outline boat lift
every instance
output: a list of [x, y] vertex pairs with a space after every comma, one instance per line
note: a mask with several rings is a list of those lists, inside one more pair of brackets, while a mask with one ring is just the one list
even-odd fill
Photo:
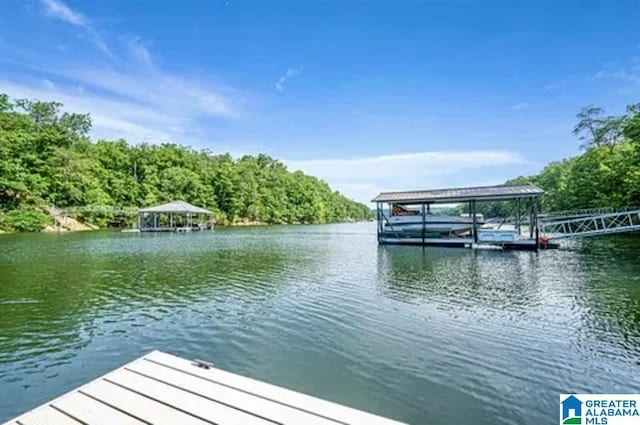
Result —
[[[547, 244], [540, 246], [538, 219], [538, 199], [545, 191], [532, 184], [504, 185], [433, 189], [392, 192], [382, 192], [371, 201], [376, 203], [377, 233], [378, 243], [382, 245], [394, 244], [472, 248], [485, 247], [497, 247], [501, 249], [528, 250], [538, 250], [539, 247], [548, 248]], [[428, 216], [430, 207], [439, 204], [467, 204], [471, 230], [464, 232], [456, 232], [428, 231]], [[478, 220], [478, 203], [514, 201], [515, 229], [485, 228]], [[421, 230], [405, 230], [394, 228], [384, 211], [385, 204], [387, 211], [393, 211], [394, 206], [418, 206], [421, 210], [415, 210], [416, 223]], [[437, 224], [454, 226], [461, 221], [445, 217]], [[522, 225], [529, 222], [529, 232], [522, 233]], [[529, 212], [524, 217], [522, 212]]]
[[[505, 249], [519, 249], [532, 250], [558, 248], [560, 240], [640, 231], [640, 207], [629, 207], [616, 209], [606, 208], [555, 212], [538, 214], [538, 198], [543, 194], [543, 190], [531, 184], [523, 185], [505, 185], [396, 192], [383, 192], [371, 201], [376, 203], [377, 227], [378, 244], [400, 244], [460, 247], [495, 246]], [[469, 217], [476, 217], [476, 203], [495, 201], [513, 201], [514, 208], [512, 221], [509, 216], [504, 218], [492, 228], [482, 226], [474, 219], [471, 231], [467, 234], [451, 234], [436, 238], [425, 233], [426, 215], [430, 205], [434, 204], [469, 203]], [[396, 229], [392, 226], [383, 210], [383, 204], [388, 204], [388, 211], [394, 205], [418, 205], [422, 209], [416, 217], [422, 217], [422, 234], [414, 234]], [[501, 236], [507, 235], [508, 230], [501, 230], [502, 225], [508, 223], [516, 230], [517, 237], [512, 240], [503, 240]], [[529, 231], [523, 234], [522, 229], [525, 225]], [[521, 214], [523, 205], [528, 214]]]

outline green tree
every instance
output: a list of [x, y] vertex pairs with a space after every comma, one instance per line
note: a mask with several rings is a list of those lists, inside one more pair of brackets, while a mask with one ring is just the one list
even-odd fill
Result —
[[605, 146], [611, 148], [621, 140], [623, 123], [624, 119], [622, 117], [608, 116], [603, 116], [605, 110], [591, 105], [581, 109], [577, 115], [578, 121], [572, 132], [583, 142], [581, 148], [600, 147]]
[[[368, 208], [332, 191], [325, 182], [298, 172], [292, 173], [280, 162], [266, 155], [245, 156], [237, 160], [226, 154], [219, 155], [174, 144], [148, 145], [130, 145], [124, 140], [100, 140], [93, 143], [88, 136], [92, 121], [88, 115], [63, 112], [61, 103], [21, 99], [13, 101], [6, 95], [0, 95], [0, 218], [0, 229], [21, 230], [35, 230], [42, 227], [42, 207], [52, 204], [63, 207], [92, 205], [145, 206], [177, 199], [181, 199], [213, 210], [219, 222], [233, 222], [247, 220], [271, 223], [288, 223], [295, 222], [316, 223], [371, 218], [371, 212]], [[82, 219], [102, 223], [117, 221], [117, 217], [82, 213]]]

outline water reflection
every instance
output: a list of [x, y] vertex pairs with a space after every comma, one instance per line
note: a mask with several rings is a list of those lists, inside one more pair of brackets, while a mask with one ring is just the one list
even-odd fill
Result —
[[[285, 251], [264, 251], [256, 247], [246, 247], [239, 253], [231, 247], [211, 247], [197, 239], [178, 238], [173, 235], [163, 238], [134, 238], [105, 233], [88, 235], [70, 235], [39, 240], [32, 245], [21, 243], [23, 236], [17, 236], [15, 245], [6, 239], [0, 263], [0, 306], [3, 314], [0, 323], [0, 363], [15, 363], [42, 355], [80, 349], [97, 334], [108, 332], [125, 332], [125, 328], [160, 320], [168, 314], [179, 314], [180, 309], [196, 310], [198, 303], [224, 302], [228, 297], [242, 297], [249, 305], [252, 299], [266, 297], [275, 290], [279, 280], [272, 277], [290, 261]], [[19, 257], [11, 254], [21, 249]], [[225, 314], [235, 314], [227, 310]]]
[[507, 252], [477, 251], [442, 248], [414, 249], [416, 247], [390, 246], [383, 246], [378, 249], [378, 271], [380, 288], [387, 296], [407, 302], [416, 303], [438, 303], [443, 309], [460, 311], [467, 310], [483, 314], [490, 312], [494, 314], [507, 311], [535, 308], [540, 301], [539, 266], [538, 256], [534, 253], [524, 252]]
[[[420, 314], [429, 313], [420, 332], [435, 345], [429, 367], [441, 370], [443, 381], [456, 376], [456, 388], [465, 393], [476, 393], [478, 385], [485, 385], [485, 393], [495, 393], [486, 402], [499, 412], [501, 402], [516, 406], [518, 398], [530, 401], [528, 413], [514, 408], [511, 414], [524, 417], [538, 409], [541, 417], [557, 404], [557, 393], [571, 391], [595, 392], [629, 391], [640, 388], [640, 376], [633, 366], [638, 364], [639, 313], [640, 287], [637, 276], [639, 262], [635, 262], [638, 239], [629, 238], [625, 249], [617, 248], [622, 256], [608, 260], [610, 252], [598, 244], [619, 244], [621, 241], [588, 241], [582, 246], [575, 243], [567, 249], [551, 253], [505, 252], [481, 252], [441, 249], [420, 249], [398, 246], [379, 247], [377, 256], [378, 284], [382, 293], [395, 300], [419, 306]], [[551, 388], [551, 394], [534, 396], [525, 389]], [[576, 375], [576, 363], [581, 371]]]
[[221, 367], [416, 424], [473, 423], [549, 423], [557, 419], [558, 393], [570, 391], [599, 392], [640, 392], [639, 336], [640, 308], [640, 239], [612, 238], [570, 243], [566, 249], [538, 253], [477, 251], [459, 249], [377, 246], [372, 224], [325, 226], [277, 226], [266, 228], [235, 229], [189, 235], [135, 235], [104, 232], [69, 235], [2, 235], [0, 244], [0, 422], [155, 348], [189, 357], [208, 358]]

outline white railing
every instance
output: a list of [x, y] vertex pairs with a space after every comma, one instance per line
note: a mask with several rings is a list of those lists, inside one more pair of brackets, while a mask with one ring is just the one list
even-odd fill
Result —
[[557, 216], [553, 218], [548, 217], [539, 221], [538, 225], [540, 232], [550, 236], [551, 239], [560, 239], [580, 237], [585, 237], [636, 231], [640, 230], [640, 209], [634, 210], [620, 211], [601, 213], [593, 213], [587, 216], [583, 215], [567, 216]]
[[627, 207], [623, 207], [613, 208], [609, 207], [605, 208], [594, 208], [571, 210], [555, 211], [539, 214], [539, 221], [556, 221], [563, 218], [584, 217], [605, 214], [612, 214], [636, 211], [640, 209], [638, 206], [633, 207], [629, 206]]

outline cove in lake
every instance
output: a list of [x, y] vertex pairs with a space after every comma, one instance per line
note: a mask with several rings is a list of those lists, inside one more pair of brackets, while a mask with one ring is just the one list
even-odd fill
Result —
[[102, 232], [57, 235], [26, 234], [0, 235], [0, 423], [156, 348], [188, 358], [203, 358], [225, 369], [414, 424], [540, 424], [557, 422], [560, 392], [640, 393], [640, 238], [636, 235], [592, 239], [566, 244], [562, 250], [539, 252], [476, 252], [464, 249], [376, 246], [374, 223], [355, 224], [222, 229], [194, 234], [129, 234]]

